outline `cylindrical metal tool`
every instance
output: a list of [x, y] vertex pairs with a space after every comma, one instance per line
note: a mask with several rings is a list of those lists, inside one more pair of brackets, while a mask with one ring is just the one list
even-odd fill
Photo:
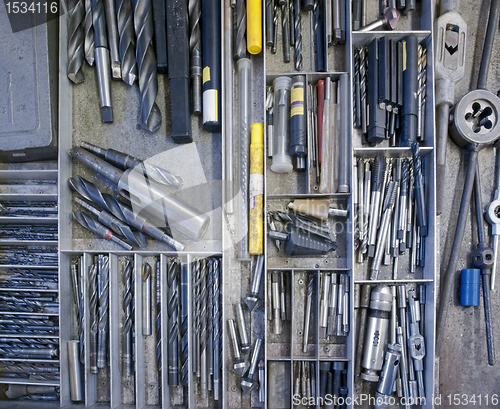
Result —
[[244, 372], [246, 368], [246, 363], [241, 358], [240, 349], [237, 338], [236, 333], [236, 328], [235, 323], [233, 319], [229, 319], [228, 322], [229, 331], [233, 347], [234, 359], [233, 368], [238, 375], [243, 376]]
[[247, 15], [246, 19], [247, 25], [247, 30], [246, 34], [247, 40], [247, 49], [250, 54], [259, 54], [262, 50], [262, 2], [259, 0], [247, 0]]
[[385, 355], [384, 363], [377, 388], [377, 394], [389, 396], [392, 395], [394, 385], [397, 375], [401, 354], [401, 345], [397, 344], [389, 344], [388, 349]]
[[[234, 210], [234, 205], [233, 200], [235, 187], [233, 158], [234, 154], [233, 149], [233, 115], [234, 111], [233, 102], [234, 71], [233, 52], [233, 10], [231, 6], [231, 0], [225, 0], [224, 3], [224, 57], [224, 99], [226, 107], [230, 107], [230, 111], [224, 116], [225, 124], [225, 138], [224, 161], [225, 165], [224, 172], [225, 181], [223, 185], [225, 189], [225, 210], [227, 214], [232, 214]], [[201, 97], [200, 99], [200, 114], [201, 112]]]
[[259, 356], [262, 343], [262, 339], [257, 337], [250, 359], [250, 367], [246, 377], [243, 378], [241, 382], [241, 386], [245, 394], [250, 393], [258, 387], [258, 383], [253, 379], [256, 372], [258, 361]]
[[389, 316], [392, 306], [392, 295], [390, 287], [378, 285], [372, 290], [371, 295], [370, 307], [367, 320], [365, 337], [364, 342], [363, 357], [361, 365], [363, 369], [361, 376], [365, 381], [376, 382], [380, 379], [378, 373], [382, 368], [383, 364], [383, 354], [385, 346], [387, 342], [389, 322]]
[[273, 81], [274, 93], [274, 110], [275, 114], [274, 125], [274, 134], [273, 162], [271, 168], [272, 172], [283, 173], [290, 172], [293, 168], [289, 154], [290, 137], [289, 132], [289, 113], [291, 81], [289, 77], [282, 76], [277, 78]]
[[112, 76], [116, 79], [121, 79], [121, 62], [119, 52], [119, 40], [116, 16], [116, 6], [114, 0], [104, 0], [104, 5], [106, 17], [106, 23], [108, 34], [109, 43], [111, 59]]
[[68, 352], [68, 363], [70, 383], [70, 397], [72, 401], [77, 402], [84, 400], [82, 380], [81, 369], [79, 358], [79, 341], [74, 340], [70, 340], [67, 344]]
[[330, 281], [331, 278], [329, 273], [323, 273], [321, 276], [321, 298], [320, 302], [319, 323], [320, 338], [325, 338], [326, 336], [328, 320], [328, 307], [329, 303]]
[[328, 306], [328, 314], [327, 331], [327, 335], [334, 335], [336, 332], [336, 314], [339, 294], [338, 293], [339, 287], [337, 283], [337, 273], [331, 273]]
[[249, 254], [254, 255], [263, 254], [264, 229], [263, 222], [263, 204], [264, 182], [264, 132], [263, 134], [264, 125], [259, 123], [253, 123], [251, 127], [250, 160], [249, 198]]
[[305, 76], [293, 76], [291, 83], [290, 101], [291, 106], [290, 111], [290, 128], [291, 133], [290, 142], [290, 155], [296, 157], [296, 169], [300, 171], [305, 171], [306, 167], [306, 160], [305, 160], [307, 153], [305, 103], [305, 84], [306, 80]]
[[265, 400], [265, 365], [263, 360], [262, 359], [259, 363], [258, 368], [259, 392], [259, 402], [264, 404]]
[[264, 255], [259, 255], [254, 266], [253, 276], [252, 276], [249, 294], [244, 298], [245, 302], [250, 310], [253, 310], [257, 304], [258, 300], [257, 296], [258, 296], [264, 268]]
[[246, 328], [246, 324], [242, 306], [242, 304], [237, 302], [236, 307], [236, 319], [238, 326], [238, 330], [240, 337], [241, 345], [240, 345], [242, 353], [247, 353], [250, 348], [250, 343], [248, 333]]
[[151, 266], [147, 263], [144, 263], [142, 267], [141, 280], [142, 278], [142, 317], [143, 321], [142, 330], [142, 336], [148, 336], [152, 334], [152, 272]]
[[250, 59], [242, 58], [237, 61], [238, 77], [238, 112], [239, 158], [239, 175], [240, 189], [242, 197], [239, 203], [239, 213], [238, 217], [240, 242], [239, 247], [238, 259], [245, 261], [250, 261], [247, 231], [248, 233], [249, 221], [248, 201], [249, 195], [249, 158], [250, 136], [251, 132], [250, 123], [252, 116], [252, 69], [253, 65]]
[[123, 172], [101, 159], [81, 148], [75, 147], [70, 150], [70, 154], [78, 161], [91, 168], [117, 185], [121, 192], [128, 193], [134, 209], [137, 213], [143, 210], [153, 218], [165, 222], [165, 216], [168, 220], [168, 225], [194, 240], [200, 240], [206, 231], [210, 222], [209, 216], [201, 213], [190, 205], [173, 195], [156, 182], [146, 179], [143, 174], [130, 169]]
[[308, 342], [310, 327], [311, 313], [313, 301], [313, 295], [315, 282], [313, 273], [309, 275], [308, 284], [306, 298], [306, 306], [304, 322], [303, 337], [303, 353], [308, 353]]
[[401, 126], [400, 145], [408, 147], [412, 145], [416, 140], [417, 135], [418, 111], [418, 42], [417, 37], [412, 35], [403, 38], [403, 45], [405, 52], [405, 68], [403, 71], [403, 103], [401, 111]]
[[271, 279], [271, 294], [272, 298], [273, 320], [273, 332], [278, 335], [282, 332], [281, 309], [281, 304], [279, 286], [279, 275], [277, 272], [273, 272]]

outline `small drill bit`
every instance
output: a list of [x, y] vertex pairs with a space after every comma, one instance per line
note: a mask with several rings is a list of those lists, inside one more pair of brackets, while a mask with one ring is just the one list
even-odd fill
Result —
[[136, 49], [136, 43], [133, 18], [132, 0], [116, 0], [117, 14], [117, 25], [119, 36], [119, 54], [121, 62], [121, 78], [129, 85], [133, 85], [137, 78], [137, 67], [135, 51]]
[[213, 271], [214, 272], [213, 283], [214, 288], [213, 309], [214, 320], [213, 333], [214, 340], [213, 351], [213, 394], [216, 401], [220, 399], [221, 361], [222, 363], [221, 352], [221, 319], [222, 317], [220, 313], [221, 301], [220, 278], [221, 275], [219, 259], [213, 259], [214, 268]]
[[159, 377], [161, 377], [162, 371], [162, 364], [161, 343], [162, 339], [161, 330], [161, 316], [162, 318], [161, 309], [161, 264], [159, 259], [157, 260], [156, 277], [156, 315], [157, 313], [156, 322], [156, 337], [157, 345], [156, 349], [157, 361], [157, 370], [159, 373]]
[[178, 319], [178, 309], [179, 305], [178, 288], [178, 279], [180, 271], [180, 261], [177, 259], [172, 259], [168, 265], [167, 276], [167, 282], [168, 286], [167, 299], [168, 331], [168, 386], [179, 386], [178, 375], [178, 338], [179, 334]]
[[425, 136], [424, 133], [424, 120], [426, 97], [427, 68], [427, 49], [419, 45], [418, 48], [419, 55], [418, 66], [419, 70], [418, 79], [419, 88], [418, 89], [418, 115], [417, 132], [417, 136], [420, 140], [424, 140]]
[[246, 44], [246, 25], [247, 27], [246, 18], [246, 0], [237, 0], [236, 5], [236, 33], [234, 49], [235, 54], [233, 59], [237, 60], [246, 56], [247, 45]]
[[76, 84], [80, 83], [84, 81], [84, 75], [82, 69], [84, 58], [84, 26], [85, 8], [83, 0], [69, 0], [68, 5], [68, 62], [67, 73], [69, 79]]
[[213, 350], [214, 340], [213, 336], [214, 316], [213, 311], [214, 313], [213, 306], [214, 298], [213, 277], [214, 273], [213, 268], [213, 259], [207, 259], [208, 270], [207, 283], [208, 298], [207, 303], [208, 325], [208, 329], [207, 333], [208, 337], [207, 346], [208, 378], [208, 390], [211, 391], [212, 389], [212, 385], [210, 381], [213, 374], [213, 357], [214, 359]]
[[156, 64], [156, 59], [152, 43], [153, 39], [154, 29], [151, 3], [150, 0], [133, 0], [132, 3], [134, 11], [134, 27], [137, 38], [136, 51], [136, 58], [138, 69], [140, 95], [141, 99], [140, 120], [141, 127], [147, 131], [152, 132], [156, 132], [159, 128], [162, 122], [161, 113], [155, 101], [158, 93], [158, 86]]
[[142, 322], [142, 336], [150, 336], [152, 333], [152, 269], [149, 263], [145, 262], [142, 266]]
[[98, 368], [105, 368], [107, 361], [108, 332], [109, 314], [109, 256], [98, 255], [98, 304], [99, 302], [98, 313], [99, 316], [98, 321], [98, 349], [97, 364]]
[[97, 345], [98, 325], [97, 302], [98, 298], [97, 289], [97, 267], [94, 263], [90, 268], [88, 275], [88, 288], [89, 300], [90, 322], [90, 373], [98, 373], [97, 356]]
[[80, 360], [83, 364], [84, 354], [83, 355], [84, 338], [84, 326], [83, 295], [81, 287], [82, 280], [80, 278], [78, 263], [71, 265], [71, 274], [73, 294], [73, 299], [75, 303], [76, 310], [77, 330], [78, 334], [80, 353], [79, 351]]
[[192, 91], [193, 113], [200, 116], [202, 112], [201, 91], [202, 65], [201, 40], [201, 30], [200, 28], [201, 12], [200, 0], [188, 0], [188, 9], [190, 30], [189, 43], [191, 63], [191, 70], [190, 74]]
[[84, 26], [85, 34], [84, 43], [85, 57], [89, 65], [93, 67], [95, 56], [95, 35], [93, 26], [92, 5], [92, 0], [84, 0], [85, 10]]
[[310, 326], [311, 311], [312, 307], [313, 300], [314, 278], [314, 274], [309, 275], [309, 279], [306, 298], [306, 307], [304, 323], [303, 338], [303, 353], [308, 353], [308, 342]]
[[133, 315], [134, 308], [133, 297], [133, 270], [131, 261], [127, 260], [125, 267], [122, 274], [122, 280], [124, 287], [124, 293], [122, 307], [124, 314], [124, 320], [122, 332], [123, 341], [122, 342], [122, 370], [123, 376], [127, 377], [132, 376], [133, 372]]
[[283, 49], [283, 60], [286, 64], [290, 62], [290, 29], [289, 6], [289, 0], [285, 0], [287, 1], [281, 6], [282, 22], [282, 27]]
[[294, 13], [294, 44], [295, 66], [295, 70], [300, 71], [301, 70], [303, 61], [302, 54], [302, 46], [301, 23], [301, 5], [300, 0], [293, 0], [294, 5], [293, 9]]
[[195, 321], [194, 325], [193, 344], [194, 354], [192, 354], [193, 358], [193, 369], [197, 377], [200, 377], [201, 371], [200, 351], [201, 315], [201, 297], [200, 299], [201, 291], [201, 261], [198, 259], [196, 259], [193, 264], [193, 271], [194, 293], [194, 308], [195, 312], [194, 321]]
[[207, 328], [208, 324], [207, 303], [207, 297], [208, 293], [207, 288], [207, 276], [208, 271], [206, 259], [202, 259], [201, 263], [200, 284], [201, 288], [200, 293], [200, 357], [199, 355], [200, 363], [200, 382], [201, 398], [203, 399], [207, 398], [208, 385], [207, 344]]
[[181, 368], [181, 381], [182, 385], [187, 386], [188, 384], [188, 361], [189, 357], [188, 340], [188, 267], [187, 263], [181, 263], [180, 288], [180, 327], [179, 327], [181, 339], [181, 352], [180, 356]]

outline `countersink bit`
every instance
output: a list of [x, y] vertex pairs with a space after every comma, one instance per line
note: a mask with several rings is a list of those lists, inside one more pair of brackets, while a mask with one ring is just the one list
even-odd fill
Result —
[[88, 288], [89, 300], [90, 322], [90, 343], [89, 347], [90, 363], [90, 372], [94, 374], [98, 373], [97, 356], [98, 321], [97, 304], [98, 297], [97, 288], [97, 265], [93, 264], [90, 268], [88, 275]]
[[313, 293], [315, 282], [313, 274], [310, 274], [308, 284], [306, 298], [306, 306], [304, 323], [303, 334], [303, 353], [308, 353], [308, 342], [310, 326], [311, 315], [313, 299]]
[[107, 363], [108, 337], [109, 313], [109, 256], [98, 255], [98, 305], [99, 303], [98, 312], [98, 345], [97, 364], [98, 368], [104, 368]]
[[188, 3], [189, 25], [189, 43], [191, 63], [190, 73], [192, 93], [193, 113], [197, 115], [201, 115], [202, 111], [201, 92], [202, 94], [202, 64], [201, 41], [201, 31], [200, 27], [201, 21], [201, 4], [200, 0], [189, 0]]
[[257, 337], [251, 356], [250, 363], [250, 367], [248, 372], [246, 376], [242, 379], [241, 383], [241, 387], [244, 393], [248, 394], [258, 388], [259, 384], [258, 382], [254, 380], [254, 376], [256, 372], [258, 361], [259, 356], [262, 343], [262, 339]]
[[236, 0], [236, 32], [234, 50], [234, 59], [237, 60], [241, 58], [245, 58], [246, 56], [247, 45], [246, 44], [246, 29], [247, 25], [246, 21], [247, 17], [246, 6], [246, 0]]
[[76, 84], [84, 82], [84, 74], [82, 69], [84, 58], [84, 27], [85, 7], [83, 1], [85, 0], [69, 0], [68, 3], [68, 55], [68, 59], [67, 74], [69, 79]]
[[167, 273], [167, 283], [168, 287], [167, 294], [168, 335], [168, 386], [179, 386], [178, 367], [178, 338], [179, 334], [178, 319], [179, 298], [178, 293], [178, 281], [180, 270], [180, 263], [179, 259], [174, 259], [169, 262]]
[[102, 122], [113, 122], [113, 116], [111, 92], [111, 66], [108, 41], [106, 30], [106, 20], [103, 0], [92, 0], [92, 10], [95, 45], [95, 61], [97, 72], [97, 77], [100, 100]]
[[152, 333], [152, 269], [149, 263], [145, 262], [142, 266], [141, 276], [142, 284], [142, 321], [143, 319], [142, 328], [142, 336], [150, 336]]
[[113, 0], [104, 0], [104, 5], [106, 17], [106, 23], [108, 34], [108, 38], [110, 51], [112, 76], [115, 79], [121, 79], [121, 62], [119, 54], [119, 39], [117, 25], [117, 17], [115, 1]]
[[84, 28], [85, 32], [84, 45], [85, 57], [89, 65], [93, 67], [95, 56], [95, 35], [93, 25], [92, 4], [92, 0], [84, 0], [85, 9]]
[[180, 284], [180, 325], [179, 329], [181, 340], [180, 360], [181, 366], [181, 385], [188, 386], [188, 361], [189, 357], [188, 328], [188, 267], [187, 263], [181, 263]]
[[243, 376], [243, 375], [246, 370], [246, 365], [245, 361], [241, 358], [240, 349], [236, 333], [236, 328], [235, 323], [233, 319], [229, 319], [228, 322], [229, 331], [232, 343], [234, 356], [233, 369], [239, 376]]
[[303, 60], [302, 53], [301, 17], [301, 0], [293, 0], [294, 26], [294, 52], [295, 70], [300, 71], [302, 67]]
[[129, 85], [133, 85], [137, 79], [137, 65], [135, 51], [136, 53], [136, 41], [134, 28], [132, 4], [131, 0], [116, 0], [117, 14], [117, 27], [119, 35], [119, 55], [121, 62], [121, 77], [123, 81]]
[[137, 247], [146, 247], [147, 243], [146, 239], [142, 233], [132, 231], [130, 227], [113, 215], [105, 210], [101, 211], [92, 206], [77, 196], [74, 201], [92, 214], [97, 217], [98, 222], [111, 229], [116, 233], [127, 239], [130, 244]]
[[246, 328], [246, 324], [244, 315], [242, 305], [241, 303], [236, 303], [236, 317], [241, 344], [241, 352], [245, 354], [249, 352], [250, 348], [250, 343], [248, 333]]
[[158, 86], [156, 64], [156, 59], [152, 42], [153, 41], [154, 29], [151, 2], [150, 0], [132, 0], [134, 12], [134, 26], [137, 39], [136, 48], [136, 57], [139, 79], [139, 86], [141, 102], [140, 115], [140, 124], [143, 129], [150, 132], [156, 132], [159, 128], [162, 122], [161, 113], [155, 101], [158, 93]]
[[133, 364], [133, 317], [134, 305], [133, 298], [134, 300], [133, 289], [133, 270], [131, 261], [127, 260], [122, 276], [122, 280], [124, 287], [124, 293], [122, 307], [124, 314], [124, 320], [122, 332], [123, 339], [122, 342], [122, 375], [126, 377], [131, 377], [134, 371]]
[[256, 306], [258, 301], [258, 297], [260, 285], [263, 273], [264, 267], [264, 255], [259, 255], [254, 265], [254, 270], [251, 282], [249, 294], [246, 296], [244, 300], [248, 307], [252, 311]]
[[132, 250], [132, 246], [122, 240], [113, 234], [112, 231], [107, 228], [96, 220], [90, 216], [80, 211], [74, 211], [73, 214], [73, 219], [77, 221], [84, 227], [99, 237], [113, 242], [119, 245], [127, 250]]
[[86, 199], [92, 202], [103, 210], [107, 211], [122, 221], [155, 239], [168, 245], [178, 251], [183, 250], [185, 246], [165, 233], [165, 232], [149, 223], [145, 218], [137, 214], [128, 206], [119, 201], [109, 194], [100, 192], [96, 185], [79, 176], [69, 178], [70, 187]]

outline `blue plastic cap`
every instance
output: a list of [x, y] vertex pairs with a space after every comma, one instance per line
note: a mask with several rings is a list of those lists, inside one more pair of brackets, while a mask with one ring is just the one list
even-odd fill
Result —
[[460, 305], [465, 307], [476, 306], [480, 306], [480, 293], [481, 271], [480, 269], [463, 269], [461, 272], [460, 302]]

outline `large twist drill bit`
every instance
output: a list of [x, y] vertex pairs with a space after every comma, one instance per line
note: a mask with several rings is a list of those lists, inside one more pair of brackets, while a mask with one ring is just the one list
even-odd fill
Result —
[[73, 290], [73, 296], [75, 304], [76, 310], [77, 328], [79, 343], [80, 352], [79, 353], [79, 359], [83, 364], [84, 356], [84, 324], [83, 295], [81, 285], [81, 281], [79, 273], [78, 264], [76, 263], [71, 265], [71, 274]]
[[122, 343], [122, 370], [123, 376], [128, 377], [132, 376], [133, 372], [133, 314], [134, 307], [133, 306], [133, 270], [131, 261], [127, 259], [127, 263], [123, 271], [122, 280], [124, 287], [124, 294], [122, 306], [124, 314], [124, 321], [122, 334], [123, 338]]
[[303, 61], [302, 54], [302, 46], [301, 23], [301, 4], [300, 0], [293, 0], [294, 24], [294, 48], [295, 68], [297, 71], [301, 70]]
[[180, 290], [180, 325], [181, 347], [181, 353], [180, 357], [181, 367], [181, 381], [182, 385], [187, 386], [188, 384], [188, 357], [189, 353], [188, 346], [188, 267], [187, 263], [181, 263]]
[[97, 342], [98, 326], [97, 303], [98, 298], [97, 291], [97, 267], [94, 263], [90, 268], [88, 275], [88, 288], [89, 300], [90, 322], [90, 373], [98, 373], [97, 358]]
[[200, 27], [201, 13], [201, 5], [200, 0], [189, 0], [188, 4], [189, 24], [189, 28], [190, 32], [189, 41], [191, 64], [191, 69], [190, 74], [192, 91], [193, 111], [196, 115], [201, 115], [202, 111], [201, 94], [202, 63], [201, 44], [201, 31]]
[[134, 11], [134, 27], [137, 38], [136, 51], [136, 58], [139, 76], [139, 85], [141, 101], [140, 118], [140, 125], [146, 130], [150, 132], [155, 132], [159, 129], [162, 120], [160, 111], [155, 101], [158, 93], [158, 86], [156, 66], [156, 59], [152, 42], [153, 40], [154, 28], [151, 4], [150, 0], [132, 0]]
[[98, 255], [98, 262], [99, 269], [98, 274], [98, 290], [99, 304], [98, 311], [99, 315], [98, 324], [99, 329], [98, 338], [98, 349], [97, 364], [99, 368], [105, 368], [107, 361], [108, 330], [109, 318], [109, 256]]
[[119, 54], [119, 35], [117, 27], [117, 18], [116, 5], [114, 0], [104, 0], [104, 5], [106, 17], [106, 22], [108, 33], [108, 38], [110, 51], [111, 61], [112, 77], [115, 79], [121, 79], [121, 62]]
[[234, 54], [234, 59], [237, 60], [241, 58], [245, 58], [246, 54], [247, 47], [246, 42], [246, 28], [247, 24], [246, 21], [247, 17], [246, 8], [246, 0], [236, 0], [236, 32], [234, 48], [235, 56]]
[[178, 338], [179, 334], [178, 319], [178, 308], [179, 304], [178, 289], [178, 278], [180, 271], [180, 263], [178, 259], [172, 259], [169, 264], [167, 274], [167, 282], [168, 286], [167, 299], [168, 331], [168, 382], [169, 386], [179, 386], [178, 375]]
[[78, 84], [84, 81], [84, 74], [82, 69], [84, 58], [84, 26], [85, 8], [83, 0], [69, 0], [68, 5], [68, 61], [67, 74], [69, 79], [73, 82]]
[[117, 25], [119, 37], [119, 55], [121, 62], [121, 74], [123, 81], [129, 85], [133, 85], [137, 78], [137, 67], [135, 51], [136, 49], [136, 43], [133, 18], [132, 0], [116, 0], [117, 12]]
[[207, 348], [207, 322], [208, 318], [207, 309], [207, 294], [208, 296], [207, 285], [208, 271], [206, 258], [201, 260], [200, 287], [200, 359], [200, 394], [202, 399], [207, 398], [208, 382], [208, 371]]
[[213, 259], [213, 315], [214, 318], [213, 327], [213, 392], [214, 400], [220, 400], [220, 376], [221, 350], [220, 346], [221, 334], [221, 324], [220, 303], [221, 299], [220, 280], [220, 266], [219, 259]]
[[93, 67], [95, 56], [95, 37], [93, 25], [92, 4], [92, 0], [84, 0], [85, 9], [84, 28], [85, 34], [84, 41], [84, 45], [85, 57], [89, 65]]
[[144, 218], [134, 213], [132, 209], [115, 198], [108, 194], [100, 192], [96, 185], [79, 176], [69, 178], [70, 187], [86, 199], [92, 202], [103, 210], [105, 210], [112, 214], [120, 220], [155, 239], [168, 245], [179, 251], [183, 250], [185, 245], [169, 236], [160, 229], [152, 225]]

